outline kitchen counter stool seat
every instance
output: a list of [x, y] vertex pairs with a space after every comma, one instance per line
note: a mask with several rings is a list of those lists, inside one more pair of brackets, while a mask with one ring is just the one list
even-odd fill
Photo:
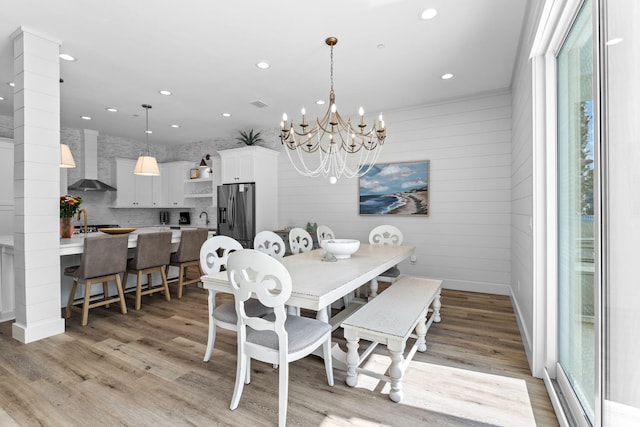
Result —
[[[144, 233], [138, 235], [136, 248], [134, 258], [128, 260], [127, 267], [124, 276], [124, 283], [126, 284], [129, 272], [137, 275], [135, 310], [139, 310], [141, 306], [141, 299], [143, 295], [150, 295], [159, 292], [164, 292], [166, 301], [170, 301], [170, 294], [166, 274], [166, 266], [169, 264], [171, 252], [171, 243], [172, 233], [170, 231], [162, 232]], [[161, 281], [160, 285], [153, 285], [152, 273], [160, 273]], [[144, 274], [147, 276], [147, 285], [143, 291], [142, 284]]]
[[[76, 291], [79, 283], [84, 283], [85, 288], [83, 297], [77, 300], [82, 302], [82, 318], [81, 323], [84, 327], [88, 322], [88, 309], [103, 306], [109, 307], [111, 303], [119, 302], [122, 314], [126, 315], [127, 311], [120, 274], [125, 272], [127, 263], [128, 235], [115, 235], [113, 236], [104, 236], [86, 237], [84, 241], [83, 252], [80, 265], [68, 267], [63, 271], [65, 275], [73, 278], [73, 282], [65, 312], [65, 318], [70, 318], [72, 309], [74, 305]], [[93, 285], [101, 283], [103, 288], [102, 298], [90, 295]], [[116, 284], [117, 296], [109, 297], [109, 289], [108, 282], [113, 280]]]
[[[202, 275], [202, 270], [200, 264], [200, 251], [202, 246], [207, 239], [209, 231], [205, 228], [199, 228], [195, 229], [182, 229], [179, 246], [177, 251], [171, 254], [169, 266], [167, 266], [167, 272], [170, 266], [179, 267], [178, 278], [170, 281], [169, 283], [178, 283], [178, 290], [177, 294], [179, 299], [182, 299], [183, 289], [186, 286], [199, 283]], [[197, 269], [197, 276], [189, 278], [189, 268], [193, 268]]]

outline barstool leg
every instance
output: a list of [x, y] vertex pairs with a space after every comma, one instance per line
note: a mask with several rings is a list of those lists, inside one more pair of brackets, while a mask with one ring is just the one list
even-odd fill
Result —
[[186, 271], [183, 263], [182, 265], [181, 263], [179, 271], [178, 286], [178, 298], [180, 299], [182, 298], [183, 290], [183, 286], [184, 276], [186, 273]]
[[[105, 302], [107, 299], [108, 301], [108, 294], [109, 296], [108, 287], [108, 281], [104, 281], [103, 284], [103, 294]], [[110, 304], [106, 304], [105, 307], [106, 308], [108, 309], [110, 306]]]
[[65, 318], [70, 318], [71, 316], [71, 312], [74, 300], [75, 300], [75, 295], [77, 288], [78, 283], [76, 279], [73, 280], [73, 281], [71, 290], [69, 296], [68, 303], [65, 310]]
[[82, 316], [81, 325], [86, 326], [88, 322], [88, 314], [90, 302], [90, 297], [92, 282], [90, 278], [85, 281], [85, 289], [83, 305], [82, 312]]
[[121, 313], [126, 315], [127, 311], [124, 295], [122, 283], [119, 274], [115, 274], [115, 278], [117, 290], [119, 296], [121, 308]]
[[160, 268], [160, 271], [163, 285], [165, 294], [165, 297], [166, 301], [170, 301], [170, 292], [169, 290], [167, 277], [164, 268]]
[[140, 309], [141, 305], [142, 282], [142, 272], [139, 270], [137, 273], [137, 279], [136, 296], [135, 309], [138, 310]]

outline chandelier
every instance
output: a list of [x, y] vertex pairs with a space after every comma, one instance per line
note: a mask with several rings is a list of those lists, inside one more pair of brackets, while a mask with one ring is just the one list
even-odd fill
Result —
[[322, 118], [317, 118], [311, 127], [306, 120], [304, 107], [302, 110], [302, 118], [300, 124], [295, 127], [293, 121], [289, 123], [285, 112], [281, 124], [280, 139], [294, 168], [302, 175], [314, 177], [320, 176], [329, 177], [330, 183], [335, 184], [342, 175], [348, 178], [359, 177], [367, 173], [375, 164], [379, 155], [386, 136], [386, 130], [382, 115], [367, 129], [365, 122], [363, 108], [359, 107], [359, 124], [353, 125], [349, 116], [345, 121], [339, 113], [336, 105], [333, 84], [333, 48], [337, 43], [337, 37], [329, 37], [324, 41], [331, 49], [331, 86], [329, 98], [330, 102], [328, 110]]

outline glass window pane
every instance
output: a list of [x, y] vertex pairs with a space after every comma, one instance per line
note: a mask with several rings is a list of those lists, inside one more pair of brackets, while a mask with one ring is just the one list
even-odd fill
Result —
[[558, 105], [558, 242], [559, 362], [585, 412], [593, 424], [594, 418], [594, 344], [594, 295], [593, 142], [592, 40], [591, 1], [586, 1], [557, 57]]

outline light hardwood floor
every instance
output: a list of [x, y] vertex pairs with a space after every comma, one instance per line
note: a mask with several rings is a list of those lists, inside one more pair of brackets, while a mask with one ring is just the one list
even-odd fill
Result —
[[[77, 311], [67, 322], [66, 333], [26, 345], [11, 339], [11, 322], [0, 323], [0, 426], [269, 426], [277, 424], [277, 371], [270, 365], [253, 361], [251, 383], [245, 387], [238, 409], [229, 411], [235, 376], [236, 346], [234, 333], [219, 329], [211, 362], [203, 363], [207, 332], [206, 291], [188, 287], [182, 300], [175, 298], [168, 302], [158, 295], [144, 297], [141, 310], [122, 315], [116, 305], [90, 310], [88, 327], [81, 327]], [[362, 375], [357, 388], [346, 387], [344, 371], [335, 370], [335, 386], [328, 387], [321, 359], [311, 356], [290, 365], [288, 425], [313, 426], [486, 426], [555, 426], [557, 422], [542, 382], [530, 375], [509, 297], [443, 290], [442, 323], [433, 325], [427, 336], [428, 351], [416, 354], [404, 376], [404, 400], [398, 404], [388, 400], [388, 385]], [[384, 371], [389, 362], [385, 348], [379, 345], [367, 364], [367, 368]]]

